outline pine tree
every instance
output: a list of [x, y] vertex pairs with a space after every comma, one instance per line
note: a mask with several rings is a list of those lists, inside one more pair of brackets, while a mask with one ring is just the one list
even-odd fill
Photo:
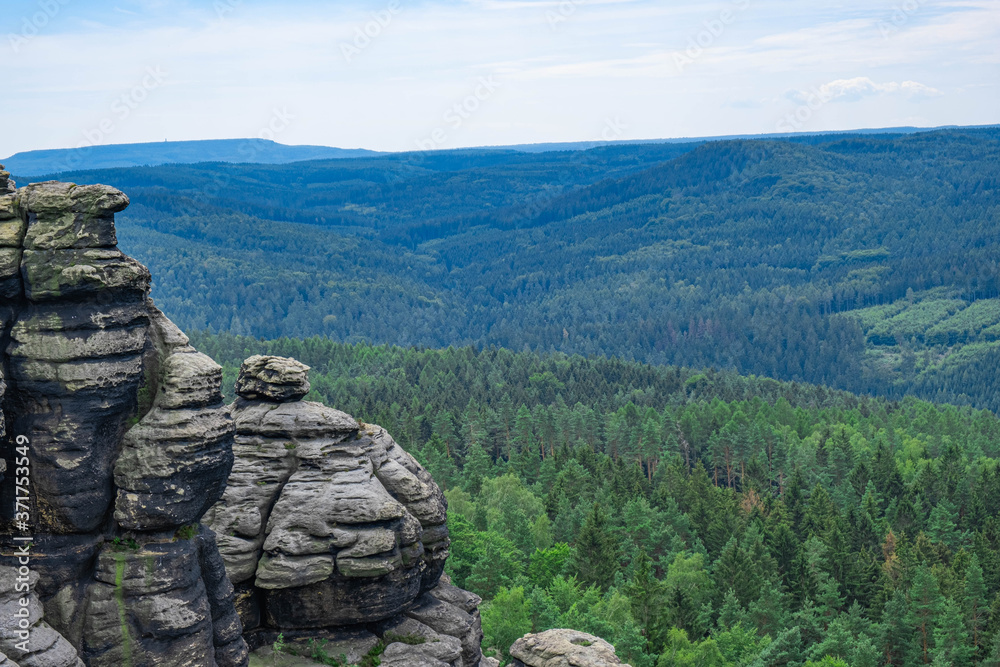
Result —
[[927, 528], [928, 535], [936, 542], [945, 544], [954, 550], [958, 548], [960, 540], [960, 536], [956, 526], [956, 521], [958, 513], [954, 505], [943, 498], [932, 510]]
[[945, 600], [943, 604], [933, 632], [935, 648], [932, 653], [935, 663], [939, 661], [949, 664], [953, 667], [967, 667], [970, 663], [974, 650], [970, 644], [968, 635], [962, 615], [961, 607], [951, 600]]
[[991, 651], [988, 658], [982, 663], [988, 667], [1000, 667], [1000, 633], [997, 633], [993, 640]]
[[763, 589], [760, 597], [749, 605], [749, 614], [752, 622], [756, 627], [761, 636], [769, 635], [773, 637], [787, 625], [788, 614], [786, 604], [786, 597], [778, 583], [768, 583]]
[[801, 665], [804, 661], [803, 642], [799, 626], [794, 626], [778, 633], [773, 641], [766, 647], [752, 664], [755, 667], [759, 666], [774, 667], [783, 667], [787, 665]]
[[905, 593], [900, 589], [895, 592], [885, 605], [880, 626], [881, 630], [881, 643], [886, 665], [904, 666], [907, 653], [912, 645], [914, 631], [907, 618], [908, 608]]
[[729, 589], [724, 598], [722, 606], [719, 613], [718, 627], [723, 630], [730, 630], [739, 625], [751, 625], [749, 615], [746, 610], [740, 603], [733, 589]]
[[618, 550], [617, 543], [611, 531], [608, 518], [600, 504], [596, 502], [586, 518], [575, 543], [576, 550], [575, 561], [576, 571], [581, 582], [585, 584], [593, 584], [605, 590], [609, 587], [618, 569]]
[[823, 620], [824, 626], [828, 627], [831, 621], [836, 617], [843, 606], [844, 599], [840, 594], [840, 590], [839, 585], [835, 579], [831, 577], [827, 577], [820, 585], [816, 598], [817, 606], [817, 613]]
[[656, 633], [658, 617], [664, 601], [664, 584], [656, 579], [652, 570], [652, 563], [644, 550], [640, 549], [637, 557], [633, 565], [633, 574], [624, 591], [630, 602], [633, 617], [644, 635], [651, 641]]
[[739, 599], [744, 599], [739, 595], [746, 590], [749, 573], [749, 564], [745, 552], [741, 549], [737, 538], [733, 535], [728, 541], [719, 557], [715, 562], [712, 569], [713, 576], [718, 592], [728, 591], [732, 593]]
[[974, 651], [978, 655], [984, 647], [984, 632], [986, 628], [989, 612], [987, 594], [983, 578], [983, 572], [978, 560], [977, 556], [973, 555], [965, 572], [965, 579], [963, 609], [966, 622], [971, 636], [971, 640]]
[[492, 463], [487, 453], [480, 442], [476, 441], [469, 445], [465, 460], [463, 471], [463, 477], [466, 484], [466, 489], [474, 495], [478, 494], [483, 480], [489, 476], [492, 467]]
[[918, 649], [917, 653], [921, 662], [925, 664], [930, 664], [932, 658], [934, 622], [942, 608], [942, 601], [938, 584], [931, 570], [927, 566], [923, 565], [917, 568], [911, 588], [909, 610], [907, 619], [917, 630]]
[[426, 462], [426, 466], [435, 480], [442, 489], [448, 489], [455, 485], [459, 477], [459, 473], [454, 461], [448, 453], [445, 444], [436, 434], [426, 444], [423, 450], [423, 457]]

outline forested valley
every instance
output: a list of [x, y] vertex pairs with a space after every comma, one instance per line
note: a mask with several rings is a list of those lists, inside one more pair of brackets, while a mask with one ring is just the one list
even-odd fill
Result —
[[118, 224], [121, 247], [152, 268], [155, 299], [168, 315], [185, 328], [265, 337], [322, 335], [338, 341], [426, 346], [471, 345], [618, 357], [651, 363], [727, 369], [780, 379], [809, 382], [896, 399], [908, 395], [996, 410], [1000, 405], [994, 370], [1000, 362], [1000, 299], [997, 238], [1000, 129], [953, 129], [904, 135], [823, 135], [786, 139], [605, 146], [591, 150], [531, 153], [503, 150], [446, 151], [276, 165], [177, 165], [68, 173], [59, 178], [116, 185], [133, 198]]
[[873, 667], [877, 665], [1000, 666], [1000, 389], [995, 378], [1000, 362], [1000, 128], [913, 133], [608, 146], [582, 151], [467, 150], [268, 165], [199, 164], [73, 172], [60, 179], [121, 187], [133, 202], [118, 218], [119, 245], [152, 269], [156, 303], [223, 367], [225, 389], [231, 392], [241, 361], [255, 353], [295, 357], [312, 367], [310, 400], [318, 400], [385, 428], [429, 469], [446, 494], [452, 543], [448, 571], [456, 584], [483, 596], [484, 645], [502, 659], [511, 643], [526, 632], [566, 626], [604, 637], [632, 667]]
[[312, 366], [310, 396], [386, 428], [430, 470], [448, 497], [452, 550], [448, 571], [456, 583], [483, 596], [484, 645], [500, 653], [522, 634], [554, 627], [573, 627], [607, 638], [634, 667], [754, 666], [997, 665], [1000, 652], [1000, 420], [987, 410], [865, 397], [819, 386], [610, 359], [474, 348], [422, 349], [337, 343], [322, 337], [269, 340], [197, 332], [191, 342], [224, 365], [224, 385], [231, 387], [242, 360], [253, 353], [293, 356]]

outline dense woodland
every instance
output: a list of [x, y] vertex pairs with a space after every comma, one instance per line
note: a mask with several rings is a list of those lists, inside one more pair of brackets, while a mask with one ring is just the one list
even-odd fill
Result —
[[297, 357], [312, 367], [310, 396], [385, 427], [429, 468], [448, 496], [452, 554], [447, 567], [455, 582], [483, 596], [484, 646], [500, 653], [524, 632], [572, 626], [607, 638], [634, 667], [953, 665], [1000, 665], [1000, 420], [987, 410], [858, 396], [813, 385], [601, 358], [474, 348], [420, 349], [337, 343], [322, 337], [266, 341], [226, 334], [195, 333], [191, 342], [223, 364], [226, 386], [231, 387], [242, 359], [257, 352]]
[[311, 397], [383, 426], [427, 466], [447, 493], [453, 545], [448, 567], [454, 582], [483, 596], [484, 645], [499, 655], [522, 633], [561, 625], [608, 638], [633, 667], [1000, 665], [1000, 420], [986, 409], [1000, 411], [1000, 244], [1000, 128], [909, 134], [608, 146], [585, 151], [527, 153], [485, 149], [271, 165], [200, 164], [78, 172], [60, 178], [117, 185], [133, 198], [118, 224], [120, 246], [152, 268], [156, 302], [222, 365], [228, 390], [243, 359], [258, 352], [297, 357], [313, 368]]
[[758, 140], [610, 146], [584, 151], [530, 153], [496, 150], [450, 151], [276, 165], [173, 165], [62, 174], [60, 178], [117, 185], [132, 197], [132, 207], [118, 218], [120, 245], [153, 269], [157, 304], [184, 328], [267, 337], [323, 335], [338, 341], [427, 346], [470, 345], [587, 355], [610, 355], [656, 364], [723, 369], [898, 398], [908, 395], [1000, 411], [995, 369], [1000, 365], [1000, 248], [997, 244], [1000, 129], [951, 130], [903, 135], [823, 135], [782, 141]]

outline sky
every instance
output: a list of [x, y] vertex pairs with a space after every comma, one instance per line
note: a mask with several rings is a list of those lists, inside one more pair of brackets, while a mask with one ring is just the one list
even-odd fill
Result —
[[649, 0], [375, 0], [371, 2], [300, 0], [7, 0], [0, 9], [0, 59], [2, 71], [0, 158], [25, 150], [153, 141], [259, 137], [285, 143], [397, 151], [564, 141], [626, 140], [889, 127], [992, 124], [1000, 122], [1000, 0], [724, 0], [720, 2]]

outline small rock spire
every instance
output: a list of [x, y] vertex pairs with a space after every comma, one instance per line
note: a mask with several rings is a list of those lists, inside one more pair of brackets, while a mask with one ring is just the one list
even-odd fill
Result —
[[0, 164], [0, 195], [12, 193], [16, 191], [16, 184], [10, 178], [10, 173], [6, 171], [4, 165]]
[[310, 367], [292, 358], [256, 355], [245, 360], [242, 364], [236, 384], [236, 393], [241, 397], [252, 400], [259, 399], [281, 403], [297, 401], [306, 395], [310, 389], [308, 374]]

